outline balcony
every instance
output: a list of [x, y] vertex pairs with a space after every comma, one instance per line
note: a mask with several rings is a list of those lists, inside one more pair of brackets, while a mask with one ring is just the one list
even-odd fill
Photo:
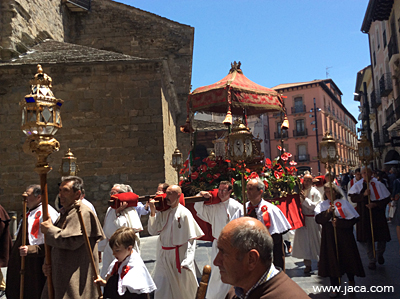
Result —
[[388, 46], [388, 50], [389, 62], [391, 58], [391, 57], [396, 54], [399, 54], [399, 48], [398, 50], [397, 40], [396, 36], [391, 36]]
[[299, 106], [291, 107], [291, 113], [293, 114], [302, 113], [306, 113], [306, 107], [305, 105], [301, 105]]
[[274, 132], [274, 137], [275, 139], [288, 138], [288, 133], [285, 129], [285, 131], [282, 131], [282, 135], [281, 137], [281, 132]]
[[306, 155], [300, 155], [296, 156], [295, 154], [294, 159], [294, 160], [299, 163], [300, 162], [306, 162], [310, 161], [310, 155], [308, 154], [304, 154]]
[[71, 12], [86, 12], [90, 10], [91, 4], [91, 0], [63, 0], [63, 2], [68, 8]]
[[371, 105], [372, 108], [377, 108], [382, 104], [381, 99], [379, 94], [374, 91], [376, 90], [372, 91], [370, 95]]
[[383, 128], [381, 132], [383, 137], [383, 141], [384, 143], [388, 143], [390, 142], [390, 138], [389, 133], [387, 129], [389, 126], [388, 127], [386, 123], [383, 127]]
[[378, 148], [382, 146], [382, 142], [381, 144], [380, 139], [379, 132], [377, 131], [373, 133], [373, 146], [374, 148]]
[[389, 95], [392, 91], [393, 90], [392, 79], [391, 73], [384, 73], [379, 81], [379, 88], [381, 97], [385, 97]]
[[302, 131], [293, 130], [293, 137], [296, 137], [307, 136], [308, 134], [307, 128], [306, 128]]

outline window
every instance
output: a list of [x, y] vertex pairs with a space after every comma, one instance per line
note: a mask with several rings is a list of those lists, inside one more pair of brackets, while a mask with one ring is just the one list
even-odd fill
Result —
[[301, 113], [306, 112], [303, 110], [305, 110], [304, 108], [303, 101], [302, 97], [296, 97], [294, 100], [294, 113]]
[[301, 120], [296, 120], [296, 132], [299, 133], [304, 132], [305, 130], [304, 123], [304, 119], [299, 119]]
[[300, 145], [298, 145], [298, 160], [299, 162], [303, 161], [307, 161], [308, 160], [307, 149], [306, 145], [302, 144]]

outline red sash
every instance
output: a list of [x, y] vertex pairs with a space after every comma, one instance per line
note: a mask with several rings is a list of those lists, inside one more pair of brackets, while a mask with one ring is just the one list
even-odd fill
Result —
[[375, 197], [376, 200], [379, 200], [380, 197], [376, 187], [375, 184], [375, 182], [371, 182], [371, 183]]
[[171, 250], [175, 249], [176, 266], [178, 270], [179, 273], [181, 273], [181, 266], [179, 252], [179, 247], [183, 246], [181, 245], [177, 246], [171, 247], [166, 247], [162, 246], [162, 249], [167, 250]]
[[342, 209], [342, 204], [340, 202], [336, 202], [335, 205], [336, 206], [341, 217], [344, 219], [346, 218], [344, 213]]

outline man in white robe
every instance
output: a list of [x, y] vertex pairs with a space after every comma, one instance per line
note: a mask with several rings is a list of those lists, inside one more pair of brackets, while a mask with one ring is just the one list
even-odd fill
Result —
[[[218, 252], [217, 247], [217, 240], [222, 230], [236, 212], [238, 209], [243, 209], [243, 205], [229, 197], [233, 191], [233, 185], [228, 181], [221, 181], [218, 190], [214, 190], [211, 193], [207, 191], [200, 191], [200, 196], [207, 198], [212, 198], [214, 194], [220, 199], [220, 202], [216, 204], [212, 204], [208, 205], [203, 202], [196, 202], [194, 206], [195, 209], [199, 218], [211, 224], [212, 230], [212, 236], [215, 238], [212, 243], [211, 260], [214, 260]], [[225, 298], [226, 295], [231, 287], [231, 285], [222, 282], [219, 270], [213, 263], [211, 266], [211, 274], [207, 290], [206, 299], [214, 299]]]
[[[103, 252], [103, 263], [100, 275], [103, 278], [105, 278], [109, 266], [114, 259], [113, 255], [112, 250], [109, 245], [109, 240], [114, 233], [117, 229], [123, 226], [132, 228], [136, 231], [137, 241], [135, 244], [134, 250], [136, 250], [140, 255], [140, 241], [139, 232], [143, 230], [142, 224], [135, 208], [136, 207], [127, 207], [128, 204], [125, 201], [121, 206], [116, 209], [109, 207], [106, 213], [104, 222], [103, 229], [106, 239], [100, 241], [98, 247], [99, 252]], [[120, 184], [115, 184], [111, 190], [110, 195], [114, 195], [120, 193], [132, 192], [132, 188], [128, 185]]]
[[[273, 255], [274, 265], [279, 267], [285, 270], [285, 251], [284, 251], [282, 235], [291, 229], [291, 225], [290, 224], [280, 209], [276, 206], [262, 199], [262, 196], [265, 190], [265, 185], [259, 178], [249, 179], [246, 186], [248, 202], [246, 204], [247, 216], [255, 218], [259, 220], [265, 224], [274, 242]], [[239, 209], [232, 218], [232, 220], [244, 216], [243, 209]]]
[[195, 272], [194, 259], [196, 243], [196, 239], [200, 238], [203, 234], [202, 230], [195, 221], [190, 211], [179, 203], [179, 198], [182, 193], [181, 189], [178, 185], [169, 186], [166, 192], [166, 204], [171, 207], [164, 211], [156, 213], [155, 203], [154, 199], [150, 200], [150, 215], [148, 225], [148, 230], [151, 235], [160, 235], [157, 241], [157, 259], [154, 271], [154, 281], [157, 287], [155, 294], [155, 299], [184, 299], [195, 298], [198, 285]]
[[319, 258], [321, 235], [321, 226], [315, 222], [314, 211], [315, 207], [322, 201], [320, 193], [316, 188], [312, 186], [313, 179], [311, 174], [304, 174], [303, 184], [304, 188], [300, 194], [300, 199], [302, 208], [302, 212], [305, 217], [305, 225], [297, 230], [296, 229], [292, 253], [292, 257], [303, 259], [305, 267], [304, 273], [311, 273], [311, 268], [312, 260], [318, 260]]

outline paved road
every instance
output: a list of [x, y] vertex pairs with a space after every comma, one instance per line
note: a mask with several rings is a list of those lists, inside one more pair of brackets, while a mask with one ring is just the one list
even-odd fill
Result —
[[[377, 269], [373, 271], [367, 268], [368, 260], [365, 252], [361, 246], [359, 248], [366, 274], [366, 278], [360, 278], [356, 277], [356, 286], [360, 288], [365, 288], [365, 291], [369, 291], [371, 286], [380, 288], [387, 287], [392, 288], [392, 291], [380, 292], [359, 292], [345, 295], [341, 294], [340, 298], [349, 298], [372, 299], [379, 298], [396, 299], [400, 299], [400, 265], [399, 244], [396, 237], [395, 226], [389, 225], [391, 231], [392, 239], [387, 245], [387, 249], [385, 253], [385, 259], [386, 261], [384, 265], [377, 265]], [[329, 278], [320, 278], [316, 270], [308, 275], [303, 274], [304, 265], [301, 260], [288, 256], [286, 259], [286, 273], [307, 292], [311, 298], [319, 298], [317, 299], [329, 298], [328, 293], [315, 290], [314, 287], [329, 286]], [[141, 238], [141, 254], [144, 261], [151, 274], [155, 267], [156, 243], [157, 237], [145, 237]], [[196, 252], [196, 262], [199, 268], [203, 269], [204, 265], [211, 265], [211, 242], [198, 241]], [[344, 276], [342, 285], [347, 285], [347, 278]], [[313, 262], [312, 268], [317, 270], [317, 263]], [[7, 268], [2, 268], [4, 274]]]

